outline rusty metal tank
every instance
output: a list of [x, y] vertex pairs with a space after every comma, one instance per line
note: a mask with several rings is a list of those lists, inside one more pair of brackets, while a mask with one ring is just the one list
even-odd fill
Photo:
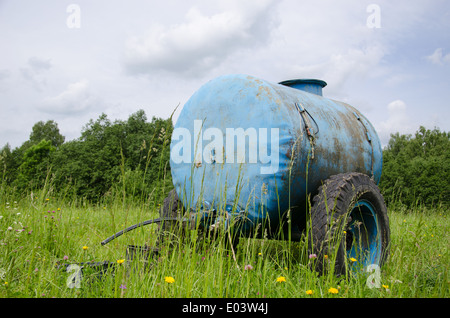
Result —
[[184, 106], [174, 127], [171, 144], [171, 171], [174, 187], [185, 208], [216, 212], [211, 224], [222, 220], [241, 219], [243, 232], [249, 232], [264, 221], [273, 229], [280, 225], [287, 212], [295, 224], [301, 227], [308, 209], [308, 198], [316, 193], [323, 182], [332, 175], [348, 172], [361, 172], [371, 177], [377, 184], [380, 180], [382, 164], [382, 153], [380, 141], [373, 126], [359, 110], [345, 103], [322, 97], [322, 89], [327, 85], [324, 81], [312, 79], [302, 79], [273, 83], [252, 76], [239, 74], [222, 76], [208, 82], [196, 91]]

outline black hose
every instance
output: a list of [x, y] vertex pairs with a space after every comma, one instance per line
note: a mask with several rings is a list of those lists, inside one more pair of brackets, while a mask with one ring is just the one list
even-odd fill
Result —
[[163, 218], [158, 218], [156, 219], [148, 220], [131, 226], [125, 229], [120, 231], [108, 238], [101, 242], [102, 246], [107, 244], [108, 243], [112, 240], [130, 231], [143, 226], [155, 223], [159, 223], [163, 221], [174, 221], [181, 220], [178, 218], [167, 218], [161, 219]]

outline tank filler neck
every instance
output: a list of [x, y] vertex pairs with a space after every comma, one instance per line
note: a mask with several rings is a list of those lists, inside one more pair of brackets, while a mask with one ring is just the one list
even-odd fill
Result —
[[289, 80], [280, 82], [279, 84], [297, 89], [311, 93], [321, 96], [323, 96], [322, 93], [322, 88], [326, 86], [327, 84], [326, 82], [321, 80], [315, 79], [292, 79], [294, 80]]

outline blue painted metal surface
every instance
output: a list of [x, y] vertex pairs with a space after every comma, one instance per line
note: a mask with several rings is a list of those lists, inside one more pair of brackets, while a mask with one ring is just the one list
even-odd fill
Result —
[[381, 175], [382, 159], [381, 145], [375, 129], [361, 113], [350, 105], [322, 97], [322, 89], [327, 83], [316, 80], [299, 80], [287, 81], [277, 84], [246, 75], [225, 75], [210, 81], [197, 90], [184, 106], [175, 125], [171, 145], [171, 170], [174, 186], [185, 207], [189, 209], [203, 206], [204, 210], [213, 209], [220, 215], [214, 222], [222, 218], [225, 213], [244, 220], [243, 231], [247, 233], [266, 220], [273, 229], [278, 225], [286, 211], [291, 211], [293, 219], [301, 219], [304, 215], [308, 195], [315, 192], [324, 180], [335, 174], [352, 171], [366, 173], [378, 183]]
[[313, 79], [297, 79], [293, 80], [289, 80], [278, 83], [280, 84], [311, 93], [321, 96], [323, 96], [322, 92], [322, 88], [326, 86], [328, 84], [327, 83], [321, 80]]

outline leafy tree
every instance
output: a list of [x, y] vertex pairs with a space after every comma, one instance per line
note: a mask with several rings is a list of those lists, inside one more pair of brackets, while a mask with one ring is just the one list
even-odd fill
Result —
[[30, 135], [29, 139], [32, 144], [37, 144], [44, 139], [50, 141], [54, 147], [58, 147], [64, 143], [65, 137], [61, 135], [57, 124], [54, 120], [48, 120], [47, 122], [39, 121], [32, 127], [32, 131]]
[[52, 142], [47, 140], [43, 139], [37, 145], [33, 145], [26, 150], [23, 157], [23, 161], [19, 168], [18, 180], [18, 184], [20, 188], [29, 187], [39, 187], [39, 185], [43, 183], [49, 172], [50, 164], [50, 156], [56, 149], [52, 144]]
[[[49, 163], [51, 153], [58, 147], [64, 143], [65, 137], [61, 135], [57, 123], [51, 119], [46, 122], [40, 121], [35, 124], [32, 128], [29, 139], [20, 146], [12, 150], [9, 144], [6, 144], [0, 151], [1, 176], [3, 181], [10, 185], [18, 185], [22, 188], [35, 177], [36, 169], [44, 169], [44, 166]], [[49, 143], [42, 143], [42, 141], [48, 141]], [[40, 163], [35, 160], [43, 160]]]
[[15, 178], [12, 174], [13, 170], [12, 168], [14, 164], [14, 160], [10, 145], [7, 143], [0, 151], [0, 180], [3, 182], [7, 182], [7, 181], [12, 179], [12, 178], [16, 179]]
[[166, 120], [155, 118], [148, 122], [144, 111], [140, 110], [129, 116], [127, 121], [117, 120], [112, 123], [104, 113], [95, 121], [91, 119], [83, 128], [80, 139], [65, 143], [53, 154], [52, 159], [56, 169], [55, 174], [56, 183], [60, 188], [70, 184], [76, 189], [76, 193], [91, 200], [97, 200], [114, 189], [120, 191], [126, 195], [145, 196], [152, 192], [165, 173], [171, 175], [167, 172], [169, 157], [168, 142], [173, 124], [170, 119]]
[[438, 129], [429, 130], [421, 126], [414, 136], [410, 135], [401, 135], [398, 133], [392, 135], [388, 145], [383, 152], [383, 174], [380, 182], [380, 186], [388, 202], [394, 202], [398, 200], [407, 205], [411, 205], [416, 203], [435, 204], [439, 202], [446, 204], [450, 204], [450, 133], [442, 132]]

